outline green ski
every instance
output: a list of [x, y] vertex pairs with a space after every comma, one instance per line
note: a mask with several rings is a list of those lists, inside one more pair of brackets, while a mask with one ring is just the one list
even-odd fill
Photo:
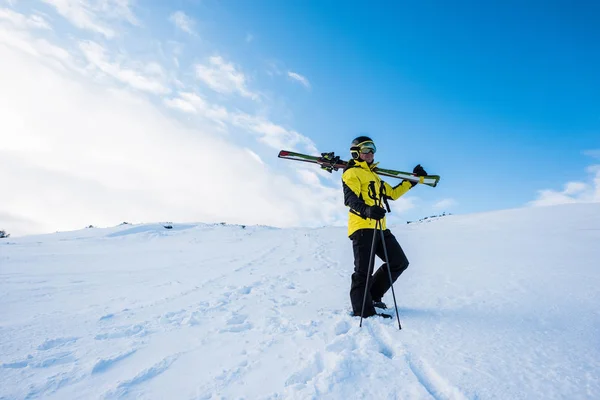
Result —
[[[328, 153], [322, 153], [321, 157], [308, 155], [284, 150], [280, 150], [278, 157], [281, 158], [317, 164], [321, 165], [321, 168], [329, 172], [336, 171], [340, 169], [344, 169], [347, 165], [347, 161], [341, 160], [339, 156], [335, 156], [334, 152]], [[423, 179], [421, 183], [435, 188], [441, 177], [437, 175], [430, 175], [423, 177], [419, 177], [412, 173], [380, 168], [375, 168], [375, 172], [379, 175], [389, 177], [404, 179], [415, 182], [419, 182]]]

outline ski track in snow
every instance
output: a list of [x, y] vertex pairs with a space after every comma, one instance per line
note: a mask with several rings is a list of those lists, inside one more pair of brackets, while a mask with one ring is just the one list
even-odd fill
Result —
[[[406, 399], [563, 398], [596, 398], [599, 388], [597, 349], [577, 348], [561, 354], [557, 335], [565, 335], [553, 322], [572, 315], [561, 311], [560, 304], [544, 315], [533, 318], [526, 313], [518, 326], [512, 318], [504, 322], [503, 315], [521, 310], [520, 303], [513, 307], [515, 296], [527, 296], [532, 289], [526, 268], [510, 270], [504, 287], [462, 289], [474, 272], [467, 262], [467, 274], [458, 278], [445, 275], [446, 269], [426, 269], [427, 253], [412, 252], [423, 259], [411, 260], [409, 271], [421, 267], [420, 272], [402, 277], [396, 287], [403, 330], [399, 332], [396, 319], [366, 319], [359, 329], [359, 319], [349, 316], [348, 291], [352, 269], [351, 246], [342, 228], [279, 230], [259, 227], [244, 229], [234, 226], [187, 226], [169, 231], [157, 231], [157, 226], [125, 227], [83, 232], [16, 240], [3, 255], [10, 262], [0, 275], [0, 300], [9, 307], [4, 322], [0, 322], [0, 398], [174, 398], [205, 399], [228, 398], [284, 399], [357, 398]], [[586, 273], [591, 287], [579, 291], [594, 304], [596, 276]], [[591, 322], [576, 325], [589, 332], [598, 332], [598, 326]], [[553, 382], [560, 386], [545, 392], [539, 392]], [[553, 360], [570, 363], [566, 370]], [[521, 363], [512, 365], [510, 359], [518, 357]], [[551, 367], [540, 372], [540, 362]], [[598, 236], [597, 232], [587, 230], [585, 234]], [[432, 286], [443, 281], [446, 287]], [[525, 297], [529, 305], [535, 297]], [[517, 367], [515, 375], [506, 372]], [[589, 313], [581, 321], [589, 321]]]

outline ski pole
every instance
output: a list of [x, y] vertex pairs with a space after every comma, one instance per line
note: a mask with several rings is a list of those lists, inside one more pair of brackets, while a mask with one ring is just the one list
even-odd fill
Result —
[[[388, 256], [387, 247], [385, 241], [382, 223], [381, 220], [379, 226], [379, 231], [384, 251], [385, 261], [387, 268], [388, 276], [390, 283], [390, 289], [391, 287], [394, 302], [394, 306], [396, 313], [399, 329], [401, 331], [401, 326], [399, 317], [399, 313], [398, 309], [393, 285], [393, 281], [391, 273], [391, 269]], [[379, 200], [381, 204], [381, 201], [386, 199], [386, 192], [385, 185], [383, 181], [381, 181], [380, 187]], [[385, 201], [386, 207], [390, 212], [389, 204]]]
[[[380, 237], [384, 251], [385, 262], [389, 280], [392, 291], [394, 306], [396, 313], [399, 330], [401, 330], [401, 325], [399, 317], [398, 307], [397, 305], [391, 272], [391, 267], [390, 267], [388, 254], [384, 236], [382, 220], [377, 220], [374, 232], [373, 233], [373, 239], [371, 248], [369, 264], [365, 290], [363, 298], [363, 302], [361, 310], [361, 318], [359, 327], [362, 327], [362, 322], [367, 294], [367, 290], [370, 290], [369, 285], [369, 281], [375, 257], [375, 244], [377, 232], [375, 231], [379, 231]], [[385, 195], [385, 187], [384, 182], [381, 182], [379, 197], [378, 200], [375, 194], [374, 186], [369, 188], [370, 190], [369, 196], [377, 201], [377, 205], [381, 207], [382, 200]], [[389, 207], [386, 201], [386, 205], [389, 211]]]
[[402, 330], [401, 326], [398, 309], [393, 286], [393, 282], [391, 273], [391, 269], [388, 256], [387, 247], [385, 243], [384, 235], [382, 225], [380, 221], [379, 226], [380, 237], [382, 242], [384, 252], [386, 265], [391, 288], [394, 302], [394, 306], [396, 313], [399, 330]]
[[[359, 327], [362, 327], [362, 323], [367, 295], [367, 291], [370, 291], [369, 284], [369, 280], [371, 275], [371, 271], [374, 263], [375, 254], [374, 250], [375, 248], [376, 234], [375, 230], [373, 233], [373, 237], [370, 255], [370, 257], [367, 276], [362, 306], [361, 311], [361, 315]], [[379, 221], [376, 221], [376, 228], [379, 223]]]

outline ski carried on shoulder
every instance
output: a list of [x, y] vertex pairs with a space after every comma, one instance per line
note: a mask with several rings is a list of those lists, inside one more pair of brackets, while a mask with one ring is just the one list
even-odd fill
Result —
[[[281, 158], [297, 161], [319, 164], [321, 168], [331, 173], [340, 169], [343, 169], [347, 166], [348, 162], [341, 159], [332, 152], [330, 153], [321, 153], [321, 157], [303, 154], [284, 150], [280, 150], [278, 157]], [[374, 172], [381, 176], [391, 177], [408, 180], [414, 182], [418, 182], [435, 188], [441, 177], [437, 175], [428, 175], [424, 177], [419, 177], [412, 173], [375, 167]]]

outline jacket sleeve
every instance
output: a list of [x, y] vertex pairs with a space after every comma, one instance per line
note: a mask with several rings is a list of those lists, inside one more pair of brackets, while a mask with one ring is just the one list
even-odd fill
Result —
[[401, 183], [393, 187], [386, 182], [384, 183], [386, 190], [386, 197], [387, 197], [393, 200], [397, 200], [400, 197], [406, 193], [414, 186], [411, 182], [407, 180], [403, 180]]
[[360, 196], [361, 190], [361, 185], [360, 181], [356, 175], [351, 171], [347, 171], [342, 175], [342, 179], [344, 194], [344, 204], [349, 207], [353, 211], [363, 216], [367, 206], [364, 201]]

